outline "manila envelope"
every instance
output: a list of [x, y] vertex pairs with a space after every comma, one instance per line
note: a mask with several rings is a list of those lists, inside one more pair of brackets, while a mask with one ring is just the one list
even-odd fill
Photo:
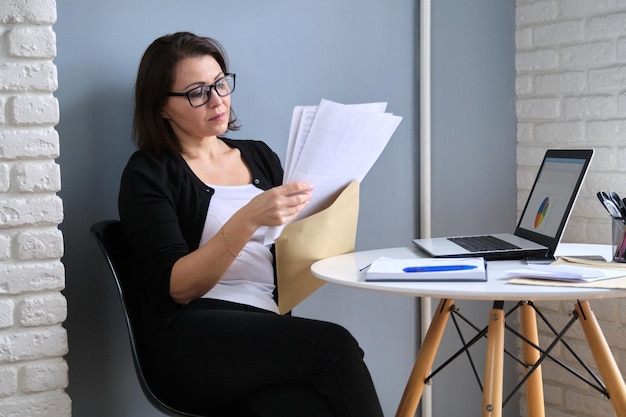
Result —
[[312, 275], [310, 268], [313, 263], [321, 259], [354, 251], [355, 246], [359, 206], [359, 184], [356, 180], [346, 187], [329, 207], [319, 212], [289, 224], [285, 227], [275, 243], [279, 312], [284, 315], [322, 286], [326, 282]]

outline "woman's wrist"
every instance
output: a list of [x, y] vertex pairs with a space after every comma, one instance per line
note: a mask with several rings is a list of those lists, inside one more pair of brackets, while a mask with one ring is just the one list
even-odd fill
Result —
[[221, 234], [223, 240], [226, 248], [235, 258], [237, 258], [241, 256], [241, 252], [235, 252], [231, 247], [224, 231], [223, 226], [219, 231], [218, 233]]

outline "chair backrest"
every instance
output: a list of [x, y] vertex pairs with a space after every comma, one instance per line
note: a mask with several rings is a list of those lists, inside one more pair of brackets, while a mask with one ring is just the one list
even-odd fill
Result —
[[132, 249], [124, 234], [120, 221], [116, 220], [108, 220], [96, 223], [91, 226], [90, 231], [97, 242], [108, 263], [117, 287], [119, 296], [124, 314], [128, 332], [133, 360], [138, 379], [143, 392], [152, 405], [167, 415], [174, 417], [206, 417], [181, 411], [173, 408], [161, 401], [150, 388], [143, 374], [140, 353], [137, 348], [136, 338], [137, 324], [137, 303], [132, 301], [132, 287], [130, 286]]

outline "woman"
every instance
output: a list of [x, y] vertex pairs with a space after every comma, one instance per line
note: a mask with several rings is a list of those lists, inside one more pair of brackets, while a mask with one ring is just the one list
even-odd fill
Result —
[[273, 250], [263, 244], [266, 227], [282, 225], [294, 218], [312, 197], [311, 184], [300, 182], [281, 185], [283, 172], [278, 156], [261, 141], [227, 139], [221, 135], [238, 128], [230, 103], [237, 76], [228, 72], [226, 54], [215, 40], [185, 32], [166, 35], [154, 41], [146, 50], [139, 67], [135, 91], [134, 138], [139, 150], [131, 156], [122, 176], [119, 200], [120, 219], [136, 254], [137, 290], [140, 301], [142, 334], [139, 343], [146, 362], [148, 383], [169, 404], [193, 413], [220, 416], [383, 416], [360, 346], [345, 329], [335, 324], [277, 314]]

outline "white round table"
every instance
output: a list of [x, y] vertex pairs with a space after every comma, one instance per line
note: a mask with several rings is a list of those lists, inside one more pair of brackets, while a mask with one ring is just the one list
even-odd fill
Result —
[[[626, 291], [570, 287], [514, 285], [508, 283], [510, 278], [506, 276], [506, 271], [522, 266], [522, 261], [489, 261], [487, 269], [488, 280], [484, 282], [369, 282], [365, 281], [365, 268], [374, 260], [382, 256], [394, 258], [427, 257], [418, 248], [398, 247], [350, 253], [321, 260], [311, 266], [312, 274], [325, 281], [347, 286], [370, 290], [381, 291], [421, 297], [486, 300], [565, 300], [611, 298], [626, 297]], [[611, 245], [561, 244], [558, 249], [557, 254], [573, 256], [599, 255], [611, 259]]]
[[[312, 274], [325, 281], [356, 288], [422, 297], [440, 298], [439, 303], [425, 337], [396, 413], [396, 417], [413, 417], [427, 381], [455, 299], [480, 300], [494, 300], [494, 305], [489, 314], [487, 328], [487, 346], [482, 409], [482, 417], [502, 417], [502, 395], [505, 319], [502, 302], [509, 300], [530, 302], [539, 300], [575, 300], [574, 313], [580, 323], [618, 417], [626, 417], [626, 386], [614, 358], [587, 300], [626, 297], [626, 290], [536, 285], [511, 285], [505, 271], [518, 268], [523, 265], [522, 261], [488, 261], [487, 266], [488, 281], [484, 282], [366, 282], [364, 269], [374, 260], [382, 256], [394, 258], [428, 257], [417, 248], [398, 247], [357, 252], [332, 257], [315, 262], [311, 267]], [[531, 302], [520, 306], [521, 335], [531, 343], [523, 343], [523, 360], [532, 370], [524, 379], [527, 396], [529, 417], [545, 417], [542, 377], [540, 364], [547, 355], [539, 349], [535, 308]], [[560, 244], [555, 255], [570, 256], [599, 255], [611, 260], [612, 252], [610, 245], [571, 244]]]

